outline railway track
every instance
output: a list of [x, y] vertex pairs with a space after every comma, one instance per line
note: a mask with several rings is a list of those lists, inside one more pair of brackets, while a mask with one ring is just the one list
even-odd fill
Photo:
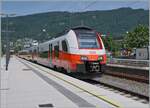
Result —
[[[136, 69], [137, 70], [132, 69], [128, 69], [117, 67], [106, 66], [106, 72], [105, 70], [104, 74], [117, 77], [131, 80], [135, 81], [149, 84], [149, 72], [144, 70], [145, 71], [141, 70], [140, 71]], [[56, 70], [61, 72], [65, 74], [67, 73], [65, 72], [60, 70]], [[41, 65], [45, 67], [49, 68], [51, 68], [38, 63], [35, 63]], [[71, 74], [66, 74], [69, 75]], [[30, 62], [32, 62], [31, 60]], [[136, 72], [136, 76], [135, 74]]]
[[[115, 71], [115, 72], [108, 69], [105, 69], [107, 70], [103, 73], [106, 75], [108, 75], [116, 77], [123, 78], [129, 80], [135, 81], [143, 83], [149, 84], [149, 77], [147, 77], [143, 75], [140, 76], [140, 75], [131, 74], [127, 72], [119, 72]], [[65, 74], [73, 77], [77, 77], [77, 78], [81, 76], [77, 74], [73, 75], [75, 74], [66, 73], [65, 71], [59, 70], [55, 70]], [[42, 66], [52, 69], [52, 68], [42, 65]], [[102, 77], [100, 76], [99, 76], [97, 77]], [[82, 79], [87, 79], [85, 78], [84, 78]], [[40, 63], [39, 65], [41, 65]]]
[[121, 78], [125, 78], [126, 79], [135, 81], [149, 84], [149, 71], [147, 70], [143, 70], [128, 68], [116, 67], [106, 66], [106, 70], [104, 74], [117, 77]]
[[117, 92], [120, 93], [120, 94], [125, 96], [128, 97], [132, 98], [138, 101], [142, 101], [141, 102], [146, 104], [149, 103], [149, 96], [142, 95], [132, 91], [127, 90], [123, 88], [117, 87], [116, 86], [105, 83], [99, 81], [88, 79], [87, 80], [83, 79], [85, 80], [81, 80], [91, 84], [93, 84], [99, 87], [100, 87], [113, 91], [117, 93]]
[[[128, 90], [127, 90], [123, 88], [117, 87], [113, 85], [106, 83], [95, 80], [87, 79], [82, 79], [82, 80], [91, 84], [93, 84], [100, 87], [105, 87], [109, 89], [113, 89], [114, 91], [118, 91], [124, 94], [128, 94], [132, 96], [133, 98], [133, 96], [138, 97], [134, 99], [140, 99], [138, 100], [143, 99], [143, 103], [148, 103], [149, 101], [149, 97], [135, 92]], [[144, 77], [143, 79], [138, 77], [139, 78], [131, 78], [133, 77], [126, 74], [123, 74], [115, 72], [116, 73], [110, 72], [107, 71], [105, 74], [112, 76], [124, 78], [131, 80], [138, 81], [144, 83], [142, 82], [146, 83], [144, 82], [148, 83], [148, 80], [145, 81]], [[39, 64], [39, 65], [44, 66], [40, 64]], [[35, 63], [37, 64], [39, 63]], [[46, 67], [45, 65], [44, 67]], [[49, 68], [48, 66], [47, 68]]]
[[134, 75], [133, 75], [126, 73], [114, 72], [108, 71], [104, 73], [107, 75], [109, 75], [121, 78], [123, 78], [135, 81], [146, 83], [148, 84], [149, 82], [149, 78], [144, 76]]

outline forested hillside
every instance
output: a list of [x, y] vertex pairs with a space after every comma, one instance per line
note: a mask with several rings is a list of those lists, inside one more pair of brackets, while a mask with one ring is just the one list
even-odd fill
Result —
[[[38, 40], [42, 41], [54, 36], [57, 36], [57, 34], [68, 28], [76, 26], [83, 25], [91, 27], [103, 34], [111, 34], [114, 38], [118, 38], [122, 37], [124, 33], [133, 29], [139, 24], [147, 25], [148, 27], [149, 21], [149, 17], [148, 10], [139, 9], [123, 8], [119, 8], [121, 9], [117, 9], [105, 11], [96, 11], [78, 12], [74, 13], [66, 12], [52, 12], [36, 14], [33, 15], [21, 16], [7, 19], [9, 20], [9, 30], [14, 31], [14, 32], [9, 34], [11, 41], [13, 41], [27, 37]], [[6, 18], [2, 18], [2, 30], [6, 30]], [[2, 39], [4, 40], [6, 36], [5, 37], [5, 33], [2, 33]]]

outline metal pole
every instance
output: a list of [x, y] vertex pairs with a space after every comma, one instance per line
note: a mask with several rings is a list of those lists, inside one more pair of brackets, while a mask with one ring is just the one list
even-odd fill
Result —
[[6, 16], [6, 51], [5, 49], [6, 57], [6, 70], [8, 70], [8, 66], [10, 57], [10, 46], [9, 37], [7, 36], [9, 36], [8, 32], [9, 34], [8, 27], [9, 29], [9, 24], [8, 20], [9, 16], [13, 16], [17, 14], [10, 14], [0, 13], [0, 15], [2, 15]]
[[[1, 41], [2, 43], [1, 38], [1, 33], [3, 32], [0, 32], [0, 79], [3, 77], [1, 77], [2, 69], [2, 65], [1, 67], [2, 63], [1, 65], [2, 60], [1, 62], [2, 58], [2, 51], [1, 53], [2, 49], [2, 48], [1, 44], [2, 46]], [[2, 97], [1, 99], [2, 94], [1, 96], [1, 89], [0, 92], [0, 108], [2, 103], [1, 101]], [[0, 16], [0, 25], [1, 23], [0, 27], [0, 31], [1, 31], [1, 24], [2, 26], [1, 21], [1, 14]], [[2, 6], [0, 1], [0, 12], [1, 10], [1, 6]], [[1, 88], [1, 80], [0, 82], [0, 90]]]
[[8, 70], [8, 66], [10, 57], [10, 50], [9, 43], [8, 30], [8, 20], [9, 16], [7, 14], [6, 17], [6, 70]]

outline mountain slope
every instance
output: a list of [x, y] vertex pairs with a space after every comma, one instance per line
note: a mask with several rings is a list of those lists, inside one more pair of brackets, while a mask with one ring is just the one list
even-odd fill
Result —
[[[143, 24], [148, 26], [149, 22], [148, 18], [149, 18], [148, 10], [139, 9], [123, 8], [119, 8], [121, 9], [117, 9], [105, 11], [96, 11], [78, 12], [74, 13], [64, 12], [52, 12], [36, 14], [11, 18], [9, 18], [9, 30], [16, 31], [10, 34], [9, 35], [11, 40], [14, 41], [17, 39], [28, 37], [34, 39], [36, 39], [40, 41], [43, 41], [51, 37], [55, 37], [59, 33], [68, 28], [80, 25], [82, 24], [83, 25], [91, 27], [103, 34], [111, 34], [114, 38], [118, 38], [122, 37], [125, 32], [126, 34], [126, 31], [129, 31], [136, 27], [139, 24]], [[2, 30], [5, 30], [6, 26], [6, 18], [2, 18]], [[2, 39], [5, 40], [5, 36], [6, 37], [4, 33], [2, 33]], [[45, 33], [43, 30], [44, 28], [46, 31]]]

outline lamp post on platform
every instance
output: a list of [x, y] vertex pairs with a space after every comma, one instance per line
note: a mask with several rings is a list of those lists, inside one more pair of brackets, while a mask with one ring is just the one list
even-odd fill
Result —
[[10, 46], [9, 37], [8, 36], [9, 32], [13, 32], [14, 31], [9, 31], [9, 20], [8, 22], [9, 17], [15, 16], [17, 14], [9, 14], [1, 13], [0, 15], [5, 17], [6, 19], [6, 30], [1, 32], [6, 32], [6, 53], [5, 51], [6, 55], [6, 72], [8, 70], [8, 66], [10, 57]]

